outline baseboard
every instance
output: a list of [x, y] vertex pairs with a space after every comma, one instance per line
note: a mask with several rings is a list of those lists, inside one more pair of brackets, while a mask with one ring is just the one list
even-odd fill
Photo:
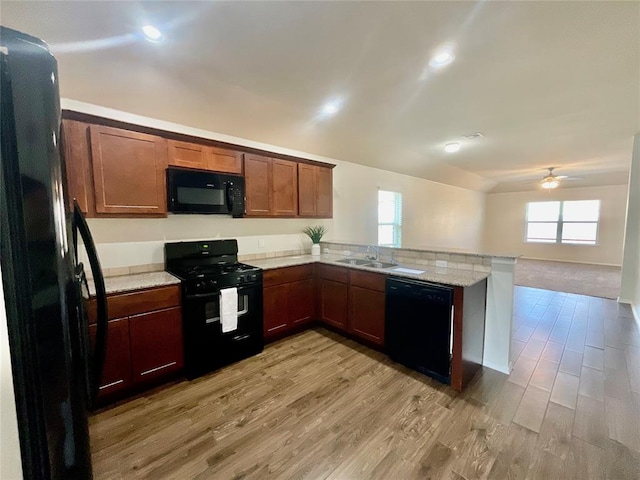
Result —
[[522, 256], [518, 258], [520, 259], [529, 260], [544, 261], [562, 263], [580, 264], [585, 265], [592, 265], [601, 266], [616, 267], [620, 268], [623, 266], [619, 264], [600, 263], [592, 262], [584, 262], [568, 260], [563, 260], [543, 258]]
[[510, 368], [506, 367], [503, 366], [505, 365], [497, 364], [496, 364], [492, 362], [483, 362], [483, 366], [497, 371], [508, 375], [510, 374]]

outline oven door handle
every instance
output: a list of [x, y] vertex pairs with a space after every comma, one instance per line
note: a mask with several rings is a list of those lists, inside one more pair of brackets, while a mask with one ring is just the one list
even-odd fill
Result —
[[[203, 294], [192, 294], [186, 296], [186, 300], [198, 300], [210, 298], [219, 297], [220, 294], [220, 290], [216, 290], [215, 292]], [[237, 287], [237, 291], [239, 296], [247, 293], [243, 292], [248, 288], [252, 288], [246, 286], [241, 288]], [[256, 286], [258, 285], [253, 285]]]

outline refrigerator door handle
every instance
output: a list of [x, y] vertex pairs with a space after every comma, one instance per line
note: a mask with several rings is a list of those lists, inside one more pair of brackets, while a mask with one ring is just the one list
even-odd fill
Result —
[[[91, 360], [91, 367], [90, 402], [92, 406], [95, 404], [99, 390], [99, 385], [103, 370], [106, 352], [107, 342], [108, 315], [106, 290], [101, 268], [94, 242], [87, 223], [77, 202], [78, 201], [74, 201], [73, 226], [73, 237], [76, 265], [78, 264], [78, 250], [77, 245], [79, 233], [83, 241], [92, 273], [96, 294], [97, 318], [95, 343]], [[84, 280], [86, 283], [86, 276]]]

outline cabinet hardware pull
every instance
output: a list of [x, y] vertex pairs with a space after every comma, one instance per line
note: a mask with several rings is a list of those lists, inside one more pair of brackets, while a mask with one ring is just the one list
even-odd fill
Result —
[[121, 379], [119, 380], [99, 387], [100, 390], [108, 388], [119, 384], [124, 382], [125, 381]]
[[142, 376], [155, 372], [162, 369], [167, 368], [176, 364], [176, 361], [169, 363], [152, 369], [145, 371], [140, 374]]

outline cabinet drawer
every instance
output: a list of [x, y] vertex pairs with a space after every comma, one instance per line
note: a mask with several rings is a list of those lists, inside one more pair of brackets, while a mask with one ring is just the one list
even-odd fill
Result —
[[[122, 294], [111, 295], [107, 297], [108, 307], [108, 315], [109, 319], [119, 318], [181, 305], [181, 293], [179, 284], [169, 286], [143, 290]], [[90, 324], [96, 323], [96, 303], [95, 299], [91, 299], [88, 306], [88, 315]]]
[[356, 286], [373, 290], [380, 292], [385, 292], [386, 275], [382, 274], [367, 272], [353, 269], [349, 271], [349, 275], [350, 285]]
[[338, 267], [326, 265], [319, 265], [319, 274], [320, 278], [331, 280], [336, 282], [347, 283], [348, 279], [348, 269], [343, 267]]
[[289, 283], [313, 277], [313, 264], [311, 264], [298, 266], [286, 267], [263, 271], [263, 282], [265, 286], [270, 286], [285, 283]]

